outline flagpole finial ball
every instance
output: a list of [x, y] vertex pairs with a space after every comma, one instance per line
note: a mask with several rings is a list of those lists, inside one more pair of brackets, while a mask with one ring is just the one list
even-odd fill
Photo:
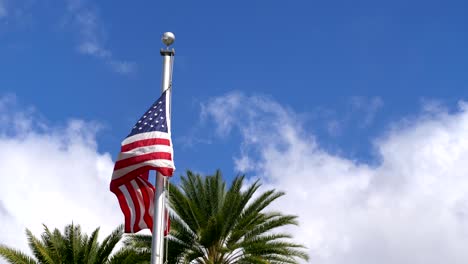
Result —
[[168, 47], [174, 43], [175, 39], [175, 35], [171, 32], [165, 32], [162, 37], [162, 42]]

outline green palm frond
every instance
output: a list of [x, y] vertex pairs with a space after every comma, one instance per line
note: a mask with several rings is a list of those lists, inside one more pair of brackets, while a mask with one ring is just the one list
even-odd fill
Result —
[[49, 254], [54, 261], [56, 263], [61, 262], [59, 261], [65, 258], [64, 254], [65, 242], [59, 230], [55, 229], [52, 233], [50, 230], [46, 225], [43, 225], [44, 229], [44, 233], [41, 236], [42, 241], [45, 246], [46, 246], [49, 253]]
[[53, 257], [52, 259], [51, 253], [43, 242], [34, 236], [30, 230], [26, 229], [26, 234], [28, 241], [29, 246], [32, 251], [34, 256], [35, 256], [39, 263], [49, 264], [53, 264], [54, 262]]
[[149, 263], [150, 255], [141, 254], [131, 249], [126, 248], [128, 249], [122, 249], [115, 253], [106, 263], [109, 264], [138, 264]]
[[90, 237], [86, 240], [84, 244], [85, 246], [83, 251], [84, 253], [84, 260], [85, 258], [87, 264], [94, 264], [97, 257], [97, 253], [99, 245], [98, 240], [99, 230], [101, 229], [97, 228], [92, 233]]
[[114, 230], [111, 234], [104, 239], [102, 243], [98, 249], [95, 263], [105, 263], [106, 259], [108, 259], [112, 252], [112, 251], [121, 239], [123, 235], [123, 225], [120, 225], [119, 227]]
[[83, 234], [79, 225], [72, 224], [65, 227], [63, 234], [56, 228], [53, 232], [45, 225], [40, 239], [34, 236], [30, 230], [26, 229], [26, 234], [29, 246], [35, 259], [20, 251], [0, 245], [0, 257], [2, 257], [10, 263], [33, 264], [31, 263], [48, 264], [90, 264], [125, 263], [147, 263], [144, 261], [149, 260], [150, 254], [142, 255], [142, 251], [138, 251], [132, 248], [126, 248], [117, 252], [113, 255], [111, 254], [117, 244], [121, 239], [123, 234], [123, 226], [120, 226], [112, 232], [109, 236], [105, 238], [101, 244], [98, 241], [99, 228], [93, 231], [90, 236]]
[[10, 263], [15, 264], [35, 264], [37, 263], [34, 259], [29, 256], [18, 250], [12, 249], [3, 245], [0, 245], [0, 256], [2, 257]]
[[[234, 178], [228, 188], [219, 170], [212, 175], [204, 177], [189, 171], [181, 179], [180, 186], [170, 185], [169, 200], [171, 211], [171, 232], [166, 238], [169, 245], [168, 263], [230, 264], [235, 263], [298, 263], [299, 259], [308, 260], [308, 256], [304, 250], [304, 246], [292, 242], [292, 236], [281, 232], [274, 232], [279, 228], [291, 225], [297, 225], [297, 217], [267, 210], [270, 205], [285, 194], [274, 190], [258, 193], [261, 186], [259, 180], [248, 186], [244, 186], [245, 176], [241, 175]], [[124, 246], [149, 252], [151, 247], [151, 236], [134, 235], [129, 237]]]

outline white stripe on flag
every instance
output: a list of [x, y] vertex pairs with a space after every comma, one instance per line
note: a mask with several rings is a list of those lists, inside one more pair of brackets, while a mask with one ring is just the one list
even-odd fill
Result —
[[127, 138], [122, 141], [121, 146], [123, 146], [136, 141], [153, 138], [159, 138], [172, 140], [171, 139], [170, 133], [157, 131], [151, 131], [153, 132], [140, 133]]
[[149, 212], [148, 213], [151, 217], [153, 220], [154, 208], [154, 192], [152, 187], [154, 186], [147, 184], [142, 181], [148, 188], [144, 188], [147, 190], [148, 196], [150, 200], [149, 208]]
[[137, 148], [126, 152], [120, 152], [117, 161], [133, 157], [147, 154], [157, 152], [164, 152], [173, 154], [172, 153], [172, 148], [171, 146], [161, 145], [151, 145], [153, 146], [149, 146]]
[[134, 192], [138, 200], [136, 202], [140, 208], [140, 218], [135, 220], [139, 221], [138, 222], [138, 226], [142, 229], [147, 228], [146, 224], [144, 221], [144, 214], [145, 212], [143, 194], [142, 196], [141, 190], [136, 181], [137, 180], [132, 180], [131, 183], [134, 189]]
[[118, 170], [115, 170], [112, 177], [112, 180], [115, 180], [127, 174], [132, 171], [145, 166], [159, 167], [164, 168], [173, 168], [173, 162], [170, 160], [161, 159], [157, 159], [155, 160], [151, 160], [143, 162], [130, 166], [128, 166]]
[[126, 203], [127, 201], [128, 208], [130, 212], [130, 218], [131, 216], [130, 225], [130, 230], [133, 234], [133, 226], [135, 222], [135, 209], [133, 201], [131, 198], [130, 194], [125, 185], [122, 185], [118, 188], [121, 190], [125, 197]]

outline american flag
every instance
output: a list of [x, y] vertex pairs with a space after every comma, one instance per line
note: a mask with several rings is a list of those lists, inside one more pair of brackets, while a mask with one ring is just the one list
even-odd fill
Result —
[[168, 118], [169, 109], [168, 103], [168, 93], [166, 90], [161, 96], [145, 113], [137, 122], [127, 137], [122, 141], [121, 150], [116, 161], [110, 185], [110, 190], [117, 196], [120, 206], [125, 217], [125, 233], [135, 233], [143, 229], [148, 228], [152, 231], [155, 187], [148, 181], [149, 171], [155, 170], [166, 176], [172, 176], [174, 170], [173, 153], [170, 130], [170, 121]]

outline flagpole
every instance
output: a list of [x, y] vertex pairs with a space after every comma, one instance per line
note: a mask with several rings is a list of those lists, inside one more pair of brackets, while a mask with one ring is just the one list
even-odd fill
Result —
[[[153, 222], [152, 239], [152, 245], [151, 264], [164, 264], [164, 232], [166, 221], [164, 221], [165, 217], [165, 206], [166, 202], [165, 191], [166, 191], [164, 187], [166, 179], [161, 173], [157, 172], [156, 177], [155, 188]], [[163, 58], [162, 81], [161, 91], [163, 92], [167, 90], [168, 98], [166, 101], [169, 110], [167, 116], [168, 127], [170, 130], [171, 110], [170, 112], [171, 106], [170, 107], [171, 99], [171, 90], [170, 90], [172, 83], [172, 70], [173, 60], [175, 53], [174, 49], [169, 50], [169, 46], [174, 42], [175, 38], [174, 34], [170, 32], [163, 33], [162, 42], [166, 45], [166, 49], [161, 49], [160, 53]]]

